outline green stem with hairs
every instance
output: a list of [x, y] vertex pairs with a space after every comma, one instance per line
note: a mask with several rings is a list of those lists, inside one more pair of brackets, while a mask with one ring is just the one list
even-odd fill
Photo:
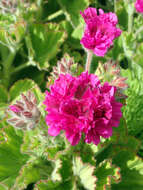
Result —
[[90, 69], [93, 55], [93, 52], [89, 50], [88, 52], [87, 50], [87, 56], [85, 68], [85, 71], [88, 71], [90, 74]]
[[64, 14], [63, 11], [64, 10], [60, 10], [48, 16], [45, 20], [45, 21], [49, 21], [54, 19], [63, 14]]
[[128, 32], [131, 33], [133, 28], [133, 20], [134, 10], [134, 6], [131, 4], [129, 4], [128, 7]]

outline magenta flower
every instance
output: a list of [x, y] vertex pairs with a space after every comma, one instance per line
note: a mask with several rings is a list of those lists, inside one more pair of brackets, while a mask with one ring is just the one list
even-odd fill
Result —
[[100, 141], [100, 137], [109, 138], [112, 134], [112, 127], [116, 127], [119, 125], [120, 119], [122, 116], [121, 110], [122, 104], [116, 101], [115, 98], [116, 87], [111, 86], [107, 83], [101, 85], [97, 77], [93, 74], [88, 74], [86, 71], [77, 77], [74, 77], [69, 74], [63, 75], [62, 73], [60, 76], [50, 88], [50, 92], [46, 91], [46, 97], [44, 103], [46, 106], [46, 110], [48, 113], [46, 117], [46, 122], [49, 127], [48, 131], [49, 135], [54, 136], [58, 136], [61, 130], [65, 131], [66, 137], [71, 144], [71, 145], [75, 145], [79, 142], [82, 135], [84, 133], [86, 143], [90, 143], [92, 142], [97, 145]]
[[113, 44], [113, 40], [119, 36], [120, 36], [121, 32], [121, 30], [120, 29], [116, 27], [116, 25], [118, 22], [118, 20], [116, 14], [111, 12], [107, 13], [103, 13], [105, 12], [101, 9], [99, 9], [99, 14], [98, 16], [96, 8], [88, 8], [83, 12], [81, 12], [82, 17], [83, 17], [86, 24], [85, 27], [84, 34], [80, 42], [86, 49], [91, 50], [98, 56], [104, 56], [107, 52], [108, 48], [110, 48]]
[[143, 0], [137, 0], [135, 4], [136, 11], [140, 13], [143, 13]]

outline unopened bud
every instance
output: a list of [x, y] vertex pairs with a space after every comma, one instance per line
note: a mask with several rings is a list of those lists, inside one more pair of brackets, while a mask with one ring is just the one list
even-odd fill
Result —
[[[73, 75], [77, 70], [77, 63], [74, 63], [74, 59], [72, 58], [67, 54], [65, 54], [63, 58], [59, 61], [57, 62], [57, 66], [53, 68], [53, 70], [52, 74], [55, 79], [59, 77], [60, 74], [68, 74], [66, 73]], [[75, 66], [75, 68], [72, 67]]]
[[9, 106], [8, 113], [12, 116], [11, 119], [8, 119], [8, 123], [9, 123], [15, 127], [19, 129], [23, 129], [24, 130], [28, 129], [29, 130], [35, 128], [36, 125], [39, 121], [41, 113], [40, 112], [37, 106], [37, 101], [34, 95], [31, 91], [28, 91], [27, 95], [21, 94], [21, 99], [14, 104]]
[[116, 87], [117, 88], [117, 92], [116, 94], [117, 98], [122, 99], [126, 98], [127, 96], [123, 94], [123, 92], [127, 87], [128, 89], [128, 84], [126, 82], [127, 78], [121, 76], [120, 67], [118, 63], [119, 62], [114, 62], [110, 60], [111, 61], [106, 62], [105, 64], [99, 63], [99, 65], [96, 71], [96, 75], [98, 76], [102, 83], [103, 82], [108, 81], [110, 84], [111, 85]]

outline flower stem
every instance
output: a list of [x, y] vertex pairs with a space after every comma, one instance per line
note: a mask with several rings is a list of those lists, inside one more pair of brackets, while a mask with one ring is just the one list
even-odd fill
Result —
[[87, 51], [87, 56], [85, 68], [85, 71], [88, 71], [90, 74], [90, 68], [92, 60], [93, 55], [92, 51]]
[[131, 33], [132, 32], [133, 24], [133, 20], [134, 10], [134, 6], [131, 4], [129, 4], [128, 7], [128, 32]]
[[48, 16], [45, 20], [46, 21], [52, 20], [59, 16], [63, 14], [63, 12], [64, 11], [60, 10], [56, 12], [55, 13]]

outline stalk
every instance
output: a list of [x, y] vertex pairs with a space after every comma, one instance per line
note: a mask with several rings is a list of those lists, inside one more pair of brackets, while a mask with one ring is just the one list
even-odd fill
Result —
[[86, 60], [85, 71], [88, 71], [90, 74], [90, 69], [93, 55], [92, 51], [88, 50], [90, 51], [87, 51], [87, 59]]
[[133, 28], [133, 20], [134, 10], [134, 6], [131, 4], [129, 4], [128, 7], [128, 32], [131, 33]]

